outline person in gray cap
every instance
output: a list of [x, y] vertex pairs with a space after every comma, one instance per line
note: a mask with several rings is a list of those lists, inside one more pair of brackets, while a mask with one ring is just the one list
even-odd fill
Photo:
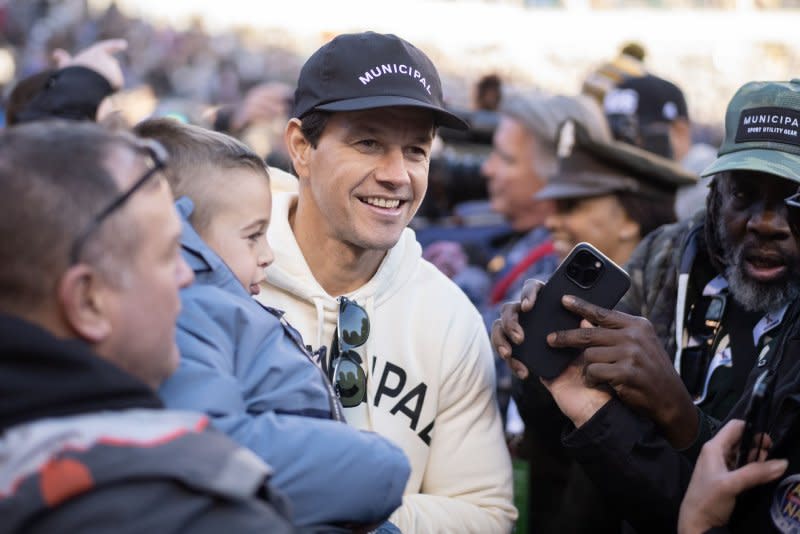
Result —
[[486, 177], [491, 209], [504, 217], [511, 229], [484, 268], [489, 279], [484, 285], [489, 289], [475, 299], [490, 321], [494, 320], [500, 303], [518, 296], [525, 279], [532, 277], [546, 277], [556, 268], [557, 260], [549, 235], [543, 223], [554, 210], [553, 201], [539, 199], [535, 196], [558, 169], [556, 146], [559, 125], [570, 118], [597, 137], [611, 139], [601, 109], [587, 96], [550, 95], [537, 92], [510, 93], [503, 101], [500, 110], [501, 118], [494, 134], [492, 151], [482, 167], [482, 172]]
[[[421, 248], [408, 224], [425, 195], [433, 139], [438, 125], [465, 129], [467, 124], [444, 107], [440, 78], [432, 62], [419, 48], [394, 35], [367, 32], [340, 35], [314, 52], [301, 69], [285, 140], [299, 182], [298, 193], [275, 194], [269, 234], [276, 260], [267, 270], [267, 280], [258, 300], [281, 310], [311, 346], [330, 377], [349, 424], [387, 436], [407, 454], [412, 468], [402, 505], [389, 520], [403, 532], [509, 533], [517, 514], [512, 502], [512, 472], [494, 392], [494, 363], [488, 336], [478, 311], [452, 282], [421, 257]], [[348, 480], [331, 480], [346, 492]]]
[[620, 266], [626, 263], [635, 248], [644, 236], [660, 226], [676, 221], [672, 205], [676, 188], [696, 182], [696, 177], [671, 161], [624, 143], [611, 140], [593, 139], [579, 123], [567, 122], [561, 127], [559, 146], [560, 165], [558, 174], [552, 177], [536, 197], [555, 201], [556, 211], [546, 219], [545, 224], [551, 234], [555, 250], [562, 260], [579, 242], [586, 241], [594, 245]]
[[[503, 216], [511, 231], [492, 238], [488, 261], [467, 266], [467, 256], [459, 242], [437, 241], [426, 247], [425, 255], [459, 285], [482, 312], [487, 328], [496, 319], [501, 303], [518, 298], [526, 278], [546, 278], [556, 269], [558, 259], [544, 222], [554, 209], [553, 201], [536, 199], [536, 195], [558, 169], [556, 146], [559, 125], [570, 118], [583, 126], [596, 137], [606, 139], [612, 138], [601, 109], [589, 96], [552, 95], [536, 91], [520, 91], [505, 95], [500, 108], [500, 120], [494, 133], [492, 151], [481, 167], [486, 178], [491, 210]], [[502, 413], [515, 410], [510, 405], [511, 376], [506, 364], [497, 359], [498, 397]], [[460, 265], [451, 259], [463, 257]]]
[[[567, 120], [559, 130], [558, 146], [559, 170], [535, 196], [555, 202], [555, 211], [545, 221], [558, 257], [563, 260], [578, 242], [590, 242], [620, 265], [624, 264], [642, 238], [657, 227], [676, 220], [671, 206], [677, 186], [694, 182], [696, 177], [671, 161], [596, 132], [594, 139], [580, 123]], [[538, 380], [513, 379], [512, 394], [526, 427], [523, 449], [530, 463], [530, 501], [529, 520], [535, 532], [620, 532], [620, 522], [605, 504], [602, 496], [560, 443], [564, 420], [546, 389]]]
[[[788, 331], [798, 314], [792, 309], [800, 294], [800, 260], [796, 226], [790, 224], [785, 199], [797, 193], [800, 179], [800, 79], [787, 82], [750, 82], [738, 90], [727, 107], [725, 138], [715, 162], [702, 173], [713, 177], [706, 212], [690, 221], [666, 226], [650, 234], [637, 248], [627, 266], [634, 283], [616, 310], [605, 310], [573, 298], [564, 298], [564, 305], [597, 327], [554, 333], [552, 346], [582, 348], [582, 358], [548, 386], [556, 403], [573, 425], [563, 439], [566, 447], [627, 520], [643, 532], [675, 531], [680, 502], [699, 448], [719, 428], [719, 420], [743, 416], [756, 378], [768, 369], [774, 378], [774, 398], [769, 402], [770, 434], [776, 444], [792, 437], [792, 411], [784, 401], [796, 385], [796, 351]], [[755, 497], [765, 505], [742, 508], [741, 520], [731, 522], [748, 532], [762, 531], [765, 524], [798, 526], [797, 520], [786, 515], [787, 508], [771, 509], [768, 502], [781, 502], [791, 479], [767, 486]], [[491, 334], [498, 352], [508, 359], [522, 334], [516, 318], [519, 310], [531, 308], [539, 284], [531, 283], [522, 294], [526, 305], [509, 304]], [[524, 378], [528, 371], [516, 360], [510, 364]]]

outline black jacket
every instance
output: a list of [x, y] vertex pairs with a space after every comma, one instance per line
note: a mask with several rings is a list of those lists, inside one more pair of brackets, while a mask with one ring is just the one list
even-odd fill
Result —
[[732, 411], [730, 418], [743, 418], [756, 379], [765, 368], [771, 368], [773, 375], [773, 383], [768, 414], [768, 432], [774, 443], [769, 457], [789, 459], [789, 466], [783, 476], [775, 482], [757, 487], [739, 496], [729, 527], [730, 532], [800, 532], [800, 323], [800, 303], [796, 302], [787, 312], [784, 320], [789, 325], [782, 337], [776, 340], [776, 348], [763, 366], [754, 368], [745, 387], [745, 395]]
[[[633, 413], [616, 398], [577, 431], [558, 409], [549, 393], [537, 379], [522, 381], [514, 379], [512, 392], [526, 426], [525, 444], [531, 472], [530, 519], [536, 533], [585, 532], [610, 534], [631, 530], [622, 524], [624, 518], [642, 532], [649, 532], [665, 524], [664, 532], [675, 532], [678, 507], [692, 466], [664, 440], [650, 421]], [[703, 235], [697, 230], [703, 218], [690, 221], [664, 226], [649, 234], [637, 247], [625, 268], [631, 276], [631, 288], [617, 307], [623, 311], [649, 318], [669, 354], [674, 352], [674, 319], [678, 272], [689, 235]], [[663, 461], [677, 475], [666, 488], [658, 477]], [[711, 435], [711, 429], [704, 425], [702, 441]], [[671, 503], [665, 508], [665, 499]]]
[[[557, 504], [562, 510], [550, 523], [555, 522], [555, 528], [541, 528], [545, 532], [562, 532], [566, 521], [597, 532], [619, 532], [622, 518], [638, 532], [675, 532], [681, 500], [689, 481], [694, 461], [703, 443], [711, 437], [741, 394], [752, 360], [747, 359], [755, 349], [736, 344], [737, 340], [752, 340], [750, 333], [757, 320], [756, 315], [744, 313], [734, 302], [723, 321], [723, 328], [729, 328], [726, 322], [736, 319], [737, 339], [733, 341], [734, 367], [741, 379], [713, 382], [706, 400], [698, 411], [700, 427], [695, 443], [685, 451], [677, 451], [664, 439], [651, 421], [636, 414], [615, 398], [577, 431], [564, 416], [547, 415], [557, 408], [543, 387], [535, 380], [515, 384], [514, 395], [526, 424], [526, 435], [534, 436], [534, 453], [531, 457], [531, 471], [541, 470], [535, 464], [544, 464], [545, 475], [556, 482]], [[678, 290], [678, 276], [682, 267], [690, 269], [687, 297], [689, 302], [699, 299], [705, 284], [719, 273], [708, 257], [703, 237], [703, 214], [693, 220], [661, 227], [647, 236], [637, 247], [626, 267], [631, 277], [631, 287], [617, 309], [649, 318], [669, 355], [675, 354], [675, 313]], [[553, 497], [552, 492], [533, 492], [534, 498], [544, 495], [530, 504], [535, 519], [541, 515], [536, 509]], [[542, 444], [560, 440], [564, 447], [560, 450], [551, 445], [542, 453]], [[691, 246], [696, 252], [690, 255]]]
[[[746, 357], [755, 347], [737, 349], [732, 341], [734, 369], [737, 369], [737, 354], [745, 354], [738, 366], [743, 380], [722, 383], [717, 398], [726, 402], [708, 402], [702, 405], [699, 433], [693, 445], [684, 451], [677, 451], [662, 437], [652, 422], [634, 413], [616, 398], [611, 401], [580, 429], [571, 428], [564, 436], [563, 442], [607, 500], [613, 501], [636, 531], [644, 533], [675, 532], [680, 505], [691, 476], [694, 462], [701, 447], [717, 430], [719, 422], [737, 412], [730, 407], [753, 386], [745, 383], [752, 361]], [[686, 242], [681, 236], [689, 235], [693, 228], [686, 223], [663, 227], [649, 236], [643, 244], [651, 250], [649, 258], [634, 254], [630, 271], [638, 293], [628, 294], [622, 304], [632, 310], [649, 311], [654, 317], [648, 316], [657, 328], [670, 325], [667, 331], [659, 331], [669, 349], [674, 349], [675, 320], [667, 318], [670, 309], [675, 310], [678, 266], [682, 263]], [[702, 291], [703, 284], [715, 274], [704, 247], [700, 247], [692, 268], [688, 291]], [[732, 336], [744, 333], [747, 339], [755, 323], [752, 316], [743, 322], [740, 309], [732, 314], [725, 314], [723, 323], [738, 324]], [[790, 355], [791, 345], [778, 343], [780, 336], [770, 342], [769, 358], [780, 358], [782, 354]], [[780, 331], [786, 332], [792, 321], [788, 316], [782, 323]], [[671, 298], [665, 294], [663, 287], [670, 287]], [[673, 246], [678, 243], [684, 243], [678, 249]]]
[[81, 341], [62, 341], [35, 325], [13, 317], [0, 315], [0, 518], [0, 532], [131, 532], [293, 532], [280, 498], [266, 485], [271, 468], [218, 432], [207, 429], [208, 420], [200, 414], [164, 410], [153, 392], [144, 384], [96, 356]]

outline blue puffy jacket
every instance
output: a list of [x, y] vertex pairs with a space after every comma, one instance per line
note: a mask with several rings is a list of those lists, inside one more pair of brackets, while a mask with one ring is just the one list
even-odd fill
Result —
[[329, 383], [306, 349], [298, 332], [282, 319], [281, 312], [264, 307], [252, 298], [225, 263], [202, 240], [187, 220], [194, 206], [185, 196], [175, 204], [183, 220], [182, 254], [195, 273], [195, 283], [181, 291], [182, 309], [178, 320], [177, 341], [181, 354], [180, 369], [161, 387], [160, 394], [168, 407], [206, 412], [216, 427], [256, 453], [275, 469], [272, 484], [289, 498], [295, 524], [302, 526], [342, 522], [375, 523], [386, 519], [401, 503], [410, 468], [403, 451], [377, 434], [359, 431], [335, 419], [339, 401], [332, 399]]

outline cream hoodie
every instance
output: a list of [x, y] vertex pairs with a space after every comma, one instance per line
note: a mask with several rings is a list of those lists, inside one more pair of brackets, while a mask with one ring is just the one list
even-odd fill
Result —
[[[412, 471], [401, 507], [389, 519], [405, 533], [509, 533], [518, 513], [512, 503], [512, 472], [495, 397], [493, 356], [482, 318], [461, 290], [429, 263], [421, 258], [421, 249], [412, 230], [406, 228], [397, 244], [390, 250], [373, 279], [347, 296], [365, 307], [372, 325], [366, 345], [358, 349], [365, 361], [368, 398], [366, 417], [357, 426], [385, 435], [404, 450], [410, 460]], [[277, 258], [267, 270], [267, 282], [258, 299], [265, 304], [287, 311], [285, 316], [315, 350], [324, 345], [329, 348], [335, 331], [338, 308], [336, 296], [327, 294], [314, 277], [304, 259], [288, 222], [289, 208], [297, 202], [297, 194], [283, 193], [274, 196], [273, 218], [267, 235]], [[346, 492], [346, 481], [330, 481], [341, 485]]]

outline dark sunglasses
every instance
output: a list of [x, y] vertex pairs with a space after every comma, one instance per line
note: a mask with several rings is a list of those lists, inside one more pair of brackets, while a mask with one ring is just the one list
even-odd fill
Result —
[[135, 193], [151, 180], [150, 179], [166, 166], [167, 154], [165, 150], [159, 143], [149, 140], [141, 140], [141, 144], [135, 147], [145, 152], [148, 157], [148, 167], [144, 174], [127, 190], [96, 214], [79, 234], [73, 242], [70, 249], [70, 266], [79, 263], [81, 253], [90, 237], [97, 231], [104, 221], [123, 206], [131, 197]]
[[361, 365], [362, 359], [355, 349], [365, 344], [369, 336], [370, 324], [366, 311], [354, 301], [343, 297], [339, 297], [339, 311], [337, 321], [336, 349], [332, 356], [332, 380], [336, 393], [344, 407], [355, 407], [366, 399], [366, 375]]
[[788, 207], [787, 220], [793, 232], [796, 236], [800, 236], [800, 192], [799, 192], [785, 199], [785, 205]]

